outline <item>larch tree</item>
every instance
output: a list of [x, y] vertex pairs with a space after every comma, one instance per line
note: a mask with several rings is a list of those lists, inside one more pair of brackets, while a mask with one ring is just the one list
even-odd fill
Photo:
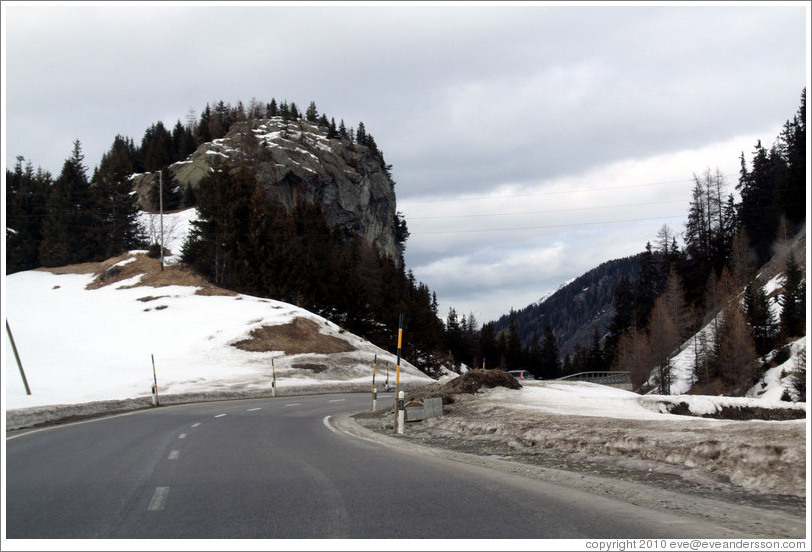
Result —
[[728, 387], [742, 391], [755, 383], [758, 366], [756, 361], [757, 355], [756, 349], [744, 315], [741, 310], [737, 301], [731, 301], [722, 318], [718, 340], [715, 364], [723, 383]]

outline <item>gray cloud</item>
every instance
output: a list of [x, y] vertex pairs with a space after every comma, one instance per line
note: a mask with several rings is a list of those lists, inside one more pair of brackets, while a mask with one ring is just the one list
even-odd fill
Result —
[[[355, 127], [362, 120], [393, 167], [399, 203], [413, 232], [406, 260], [440, 297], [442, 305], [470, 305], [487, 319], [535, 298], [607, 259], [639, 251], [663, 222], [613, 223], [596, 233], [587, 223], [672, 215], [687, 211], [690, 182], [663, 188], [617, 188], [622, 185], [689, 179], [692, 172], [721, 165], [735, 175], [740, 151], [748, 153], [758, 138], [771, 143], [779, 126], [796, 111], [807, 76], [808, 5], [647, 6], [451, 5], [247, 5], [4, 5], [6, 69], [4, 163], [12, 165], [17, 154], [57, 174], [75, 139], [81, 139], [89, 169], [97, 164], [117, 133], [139, 140], [148, 126], [160, 119], [169, 125], [213, 101], [289, 100], [304, 108], [312, 99], [324, 113]], [[542, 194], [560, 189], [593, 189], [613, 188], [608, 197], [595, 191], [551, 197]], [[486, 207], [500, 213], [558, 210], [519, 216], [484, 217]], [[647, 201], [648, 207], [593, 210], [595, 206], [622, 205]], [[491, 196], [482, 205], [462, 196]], [[656, 205], [657, 197], [687, 202]], [[462, 232], [472, 227], [493, 230], [486, 234]], [[439, 198], [459, 200], [432, 205]]]

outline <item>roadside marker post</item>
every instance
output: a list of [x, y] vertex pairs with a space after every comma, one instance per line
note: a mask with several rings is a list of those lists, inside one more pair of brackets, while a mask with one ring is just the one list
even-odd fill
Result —
[[276, 387], [275, 368], [273, 358], [271, 359], [272, 369], [272, 396], [276, 398]]
[[376, 411], [377, 395], [375, 384], [376, 369], [377, 357], [377, 353], [374, 356], [373, 364], [372, 387], [372, 411]]
[[401, 349], [402, 351], [403, 320], [404, 316], [402, 313], [399, 315], [398, 330], [397, 355], [396, 388], [395, 389], [396, 396], [398, 399], [398, 415], [395, 420], [394, 426], [397, 433], [402, 434], [404, 422], [400, 420], [403, 416], [401, 415], [402, 393], [399, 389], [400, 379]]
[[405, 407], [404, 400], [405, 398], [403, 390], [398, 392], [397, 409], [397, 434], [404, 434], [405, 426]]
[[154, 354], [151, 354], [153, 373], [153, 385], [152, 389], [153, 393], [153, 398], [152, 396], [154, 406], [159, 406], [158, 391], [156, 371], [155, 367]]

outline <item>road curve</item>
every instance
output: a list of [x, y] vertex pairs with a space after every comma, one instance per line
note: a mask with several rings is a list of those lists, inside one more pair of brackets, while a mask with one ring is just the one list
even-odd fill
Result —
[[166, 406], [107, 418], [15, 434], [6, 440], [6, 538], [200, 538], [291, 539], [330, 538], [373, 539], [440, 538], [488, 539], [683, 538], [729, 538], [745, 536], [714, 525], [659, 512], [508, 473], [360, 439], [336, 429], [330, 420], [345, 414], [369, 409], [371, 399], [365, 394], [284, 397]]

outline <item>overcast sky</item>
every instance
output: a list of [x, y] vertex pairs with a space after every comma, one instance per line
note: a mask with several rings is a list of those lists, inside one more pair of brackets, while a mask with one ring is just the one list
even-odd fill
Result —
[[147, 127], [159, 120], [170, 126], [211, 102], [289, 101], [303, 109], [314, 100], [320, 112], [354, 127], [362, 120], [393, 169], [398, 205], [411, 231], [406, 253], [406, 265], [437, 294], [443, 316], [452, 306], [461, 314], [473, 313], [481, 323], [523, 307], [604, 261], [641, 252], [665, 223], [678, 234], [684, 227], [694, 173], [720, 169], [734, 193], [742, 151], [748, 161], [759, 138], [769, 147], [800, 105], [801, 92], [809, 80], [809, 2], [755, 4], [568, 4], [530, 3], [513, 5], [419, 4], [338, 5], [334, 3], [214, 5], [143, 3], [91, 5], [2, 2], [3, 47], [3, 159], [11, 167], [18, 155], [57, 176], [76, 139], [81, 141], [90, 173], [118, 133], [140, 141]]

